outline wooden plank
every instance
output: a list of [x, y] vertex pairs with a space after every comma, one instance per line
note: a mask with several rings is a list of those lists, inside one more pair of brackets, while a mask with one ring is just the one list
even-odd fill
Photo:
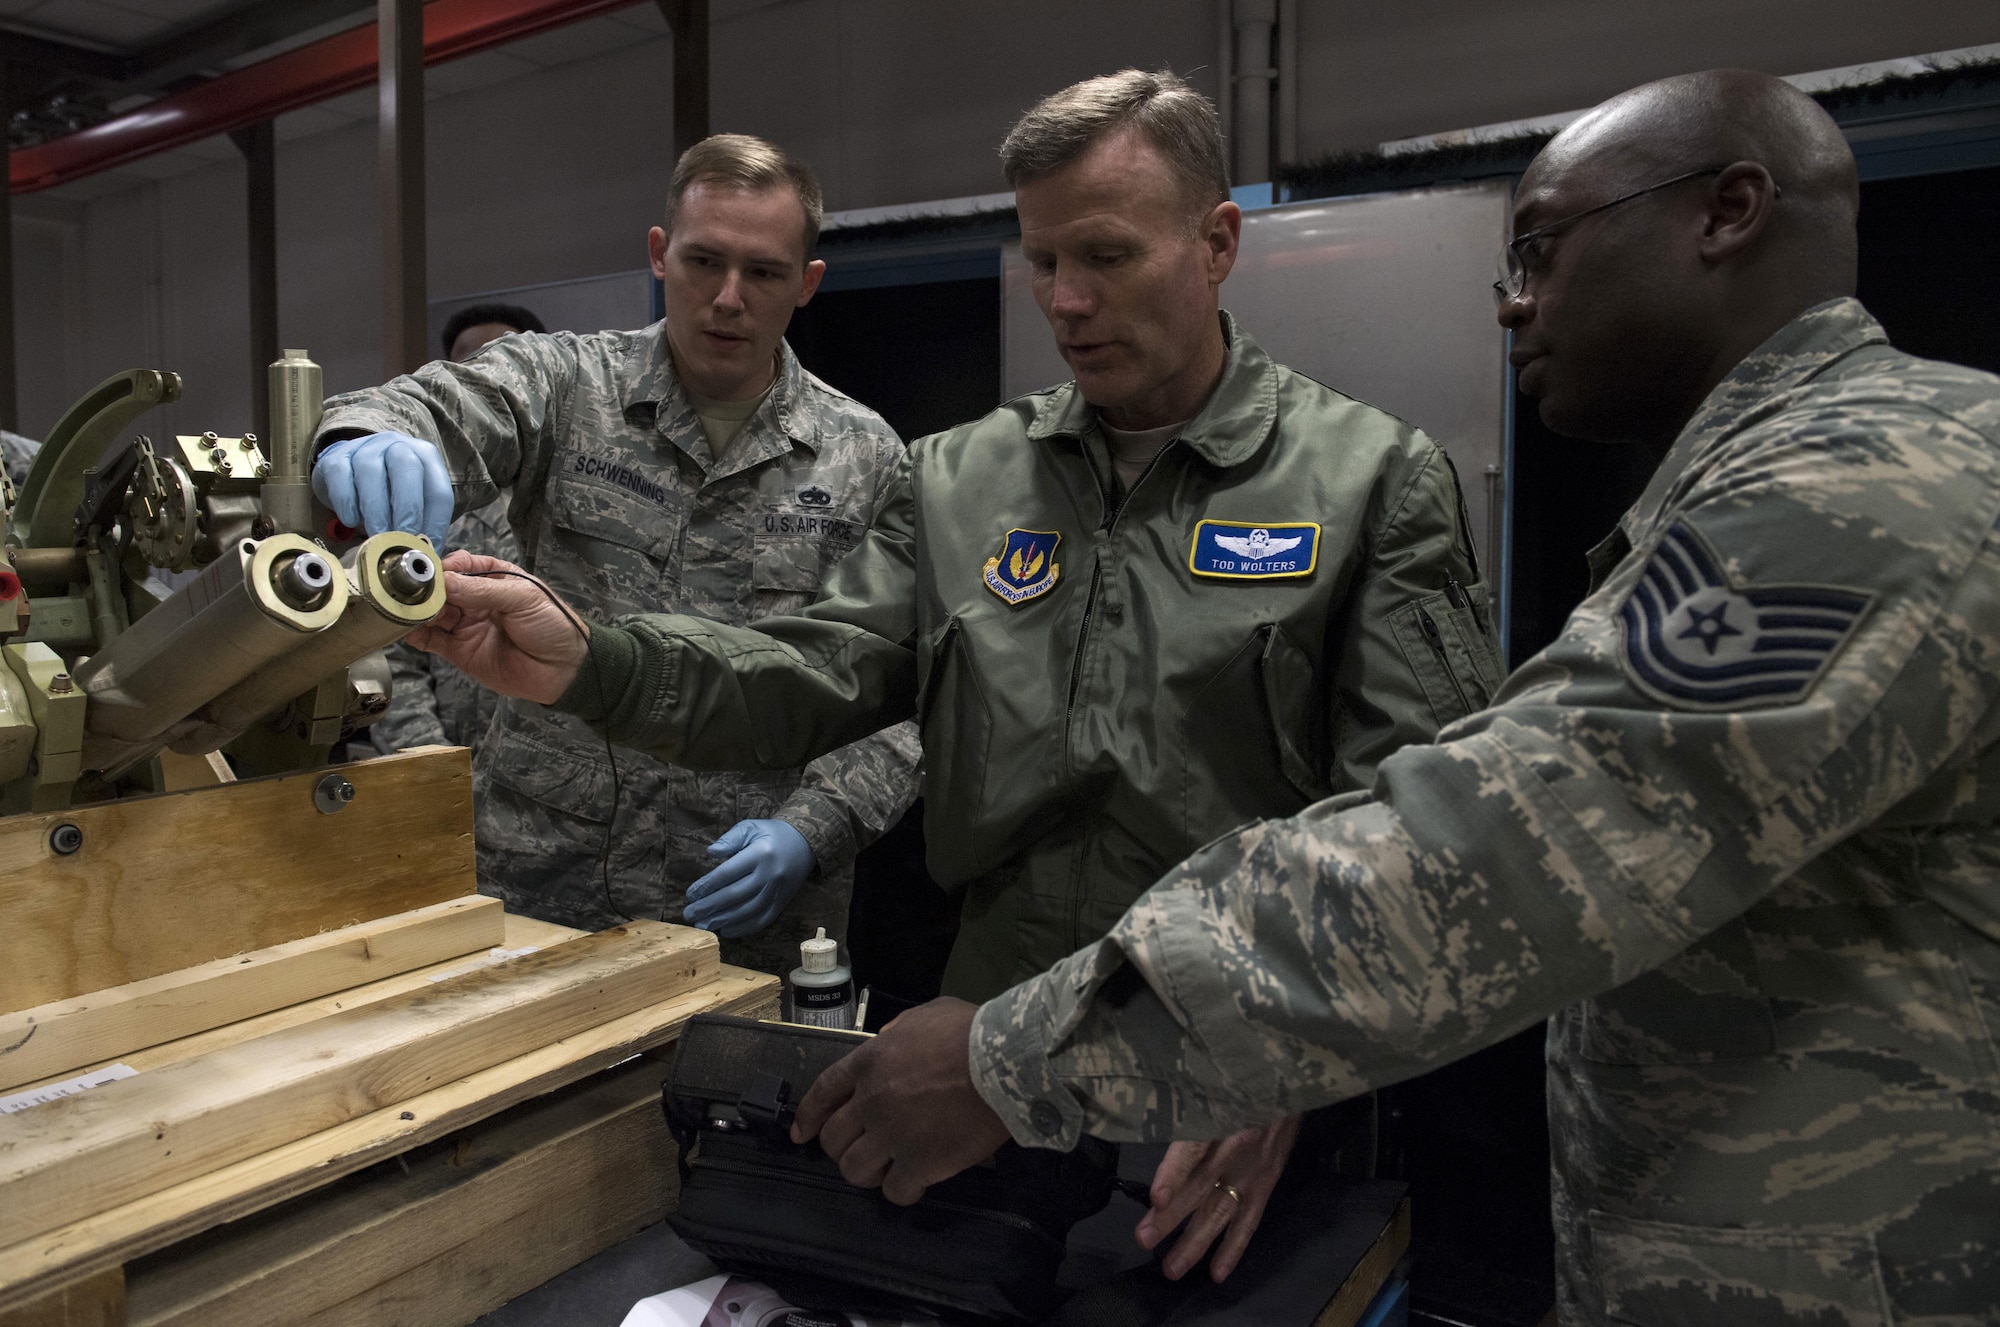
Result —
[[711, 982], [642, 1010], [411, 1099], [21, 1243], [0, 1249], [0, 1309], [15, 1304], [63, 1281], [103, 1270], [317, 1187], [671, 1041], [688, 1018], [700, 1012], [767, 1016], [778, 990], [776, 977], [727, 966]]
[[1315, 1320], [1315, 1327], [1355, 1327], [1408, 1249], [1411, 1235], [1410, 1201], [1407, 1196], [1402, 1199], [1389, 1223]]
[[122, 1267], [114, 1266], [87, 1277], [52, 1289], [33, 1301], [8, 1310], [0, 1310], [0, 1327], [123, 1327], [127, 1322], [126, 1281]]
[[[144, 1073], [292, 1027], [304, 1025], [337, 1013], [369, 1005], [406, 992], [435, 989], [436, 981], [465, 970], [475, 960], [467, 956], [455, 956], [423, 968], [304, 1002], [118, 1057], [119, 1062]], [[552, 946], [588, 933], [507, 913], [503, 918], [505, 929], [504, 947], [511, 949]]]
[[60, 1075], [64, 1072], [445, 960], [502, 945], [505, 909], [497, 899], [472, 895], [82, 996], [0, 1016], [0, 1090]]
[[0, 1118], [0, 1243], [12, 1243], [329, 1128], [644, 1008], [662, 997], [699, 986], [719, 971], [717, 940], [709, 932], [639, 920], [446, 981]]
[[247, 1221], [233, 1223], [134, 1263], [128, 1269], [131, 1321], [149, 1327], [262, 1327], [281, 1304], [288, 1322], [321, 1326], [401, 1323], [406, 1327], [457, 1327], [665, 1216], [678, 1186], [676, 1152], [659, 1106], [664, 1065], [638, 1059], [405, 1155], [406, 1166], [377, 1167]]
[[[468, 753], [459, 748], [400, 754], [338, 768], [358, 794], [339, 814], [320, 814], [311, 801], [322, 770], [0, 819], [0, 1011], [16, 1011], [475, 893]], [[60, 857], [49, 846], [50, 831], [65, 822], [84, 831], [80, 851]]]

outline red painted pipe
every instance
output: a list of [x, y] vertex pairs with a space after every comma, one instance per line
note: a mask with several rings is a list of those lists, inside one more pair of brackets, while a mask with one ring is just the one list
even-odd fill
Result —
[[[16, 195], [56, 186], [162, 151], [236, 129], [375, 83], [377, 74], [378, 26], [371, 22], [154, 101], [118, 117], [10, 154], [9, 187]], [[428, 66], [632, 5], [639, 0], [432, 0], [424, 8], [424, 59]]]

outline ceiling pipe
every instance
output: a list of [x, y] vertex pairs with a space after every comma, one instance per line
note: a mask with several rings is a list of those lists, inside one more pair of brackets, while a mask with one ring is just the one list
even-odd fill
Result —
[[[53, 187], [157, 153], [237, 129], [375, 83], [377, 76], [377, 24], [370, 22], [146, 104], [100, 124], [12, 152], [7, 159], [10, 192], [20, 194]], [[424, 64], [436, 64], [632, 5], [640, 0], [433, 0], [424, 7]]]

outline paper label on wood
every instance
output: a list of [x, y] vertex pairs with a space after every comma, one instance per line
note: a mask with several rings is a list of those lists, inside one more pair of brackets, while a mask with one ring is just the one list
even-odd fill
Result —
[[31, 1107], [80, 1093], [107, 1083], [136, 1076], [137, 1071], [119, 1062], [89, 1073], [16, 1094], [0, 1097], [0, 1114], [13, 1114]]

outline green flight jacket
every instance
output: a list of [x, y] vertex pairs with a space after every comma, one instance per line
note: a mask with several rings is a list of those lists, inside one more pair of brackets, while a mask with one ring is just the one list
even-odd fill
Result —
[[1502, 676], [1455, 475], [1443, 451], [1416, 428], [1276, 364], [1224, 315], [1230, 350], [1223, 378], [1200, 414], [1122, 497], [1093, 410], [1071, 384], [1013, 400], [979, 421], [916, 442], [862, 542], [828, 577], [821, 600], [796, 614], [733, 627], [687, 617], [630, 616], [594, 633], [590, 663], [558, 705], [667, 760], [696, 767], [787, 767], [915, 713], [922, 724], [929, 868], [943, 886], [964, 891], [961, 932], [944, 978], [947, 993], [985, 999], [1103, 935], [1157, 877], [1206, 841], [1255, 818], [1289, 815], [1334, 792], [1370, 786], [1377, 761], [1483, 705]]

